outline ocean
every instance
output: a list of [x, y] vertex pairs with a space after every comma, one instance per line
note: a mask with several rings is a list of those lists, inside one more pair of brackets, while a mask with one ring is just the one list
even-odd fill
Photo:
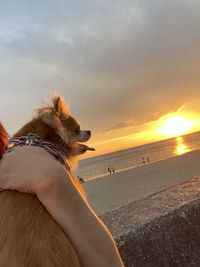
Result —
[[[107, 167], [114, 168], [116, 172], [119, 172], [154, 162], [166, 159], [174, 156], [181, 155], [188, 152], [200, 149], [200, 132], [194, 133], [169, 139], [152, 143], [123, 150], [90, 158], [79, 161], [79, 165], [78, 170], [75, 171], [76, 175], [84, 179], [85, 181], [102, 177], [109, 174]], [[147, 157], [149, 158], [149, 162], [147, 161]]]

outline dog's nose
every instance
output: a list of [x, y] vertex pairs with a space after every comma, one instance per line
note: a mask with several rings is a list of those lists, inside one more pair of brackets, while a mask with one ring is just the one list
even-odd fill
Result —
[[91, 136], [91, 132], [92, 131], [88, 130], [85, 132], [90, 136]]

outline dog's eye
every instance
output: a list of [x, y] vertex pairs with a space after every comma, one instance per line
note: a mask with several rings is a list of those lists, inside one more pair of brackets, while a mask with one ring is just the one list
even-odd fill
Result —
[[75, 132], [76, 134], [80, 134], [80, 127], [76, 128]]

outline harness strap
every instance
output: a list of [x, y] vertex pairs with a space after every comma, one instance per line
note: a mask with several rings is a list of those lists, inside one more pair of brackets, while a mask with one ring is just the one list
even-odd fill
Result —
[[28, 145], [31, 146], [43, 147], [45, 150], [55, 157], [56, 160], [60, 161], [61, 164], [65, 167], [67, 171], [71, 171], [72, 166], [71, 165], [69, 159], [68, 161], [69, 156], [65, 150], [59, 147], [55, 144], [46, 140], [41, 138], [39, 135], [31, 133], [29, 133], [28, 136], [23, 136], [9, 139], [8, 146], [7, 145], [6, 153], [10, 152], [15, 147], [19, 147]]
[[[15, 138], [11, 138], [8, 143], [5, 153], [7, 153], [11, 152], [14, 147], [19, 147], [28, 145], [33, 146], [42, 147], [48, 152], [55, 157], [56, 160], [60, 161], [60, 163], [64, 166], [67, 171], [71, 172], [71, 169], [72, 167], [69, 160], [68, 161], [69, 156], [65, 150], [59, 147], [55, 144], [46, 140], [42, 139], [39, 135], [31, 133], [29, 133], [28, 136], [23, 136]], [[4, 191], [4, 189], [0, 188], [0, 192]], [[1, 159], [0, 161], [1, 163]]]

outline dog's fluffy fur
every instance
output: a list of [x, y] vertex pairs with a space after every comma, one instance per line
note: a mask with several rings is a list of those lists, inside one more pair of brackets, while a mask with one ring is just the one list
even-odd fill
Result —
[[[72, 245], [66, 235], [44, 208], [35, 195], [25, 194], [13, 191], [2, 191], [0, 195], [0, 266], [5, 267], [80, 267], [79, 259]], [[14, 136], [15, 137], [26, 135], [29, 133], [36, 133], [43, 138], [56, 143], [56, 145], [66, 149], [68, 153], [70, 162], [75, 156], [83, 153], [90, 148], [76, 142], [83, 142], [88, 140], [90, 136], [90, 131], [81, 131], [79, 123], [69, 114], [67, 106], [65, 104], [64, 99], [59, 96], [55, 96], [51, 105], [38, 109], [36, 117], [19, 130]], [[8, 138], [8, 135], [0, 123], [0, 157], [3, 156]]]
[[55, 96], [52, 100], [52, 104], [36, 110], [37, 113], [35, 118], [28, 123], [17, 132], [14, 136], [15, 137], [26, 135], [30, 133], [36, 133], [43, 138], [53, 142], [59, 147], [65, 148], [69, 156], [69, 160], [73, 163], [74, 159], [72, 158], [84, 153], [88, 150], [95, 150], [85, 145], [77, 143], [80, 142], [86, 142], [90, 138], [91, 132], [88, 130], [80, 130], [80, 124], [69, 114], [67, 105], [65, 104], [64, 99], [60, 96]]

